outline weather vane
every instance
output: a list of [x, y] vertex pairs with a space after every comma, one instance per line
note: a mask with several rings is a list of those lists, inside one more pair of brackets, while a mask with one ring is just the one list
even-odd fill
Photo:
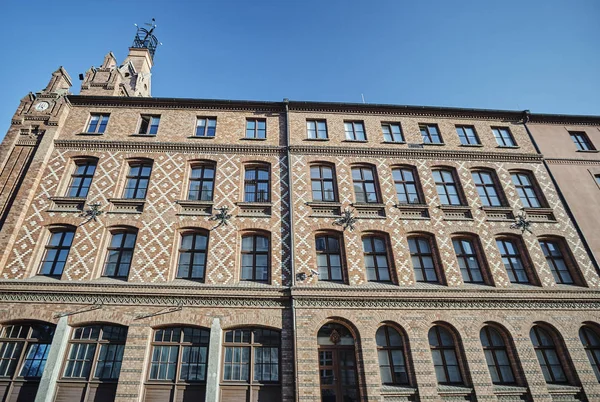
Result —
[[137, 48], [144, 48], [148, 49], [153, 59], [155, 51], [159, 43], [157, 38], [153, 33], [157, 26], [153, 17], [151, 23], [143, 23], [150, 28], [149, 29], [141, 27], [140, 28], [137, 24], [133, 24], [137, 27], [137, 32], [132, 47]]

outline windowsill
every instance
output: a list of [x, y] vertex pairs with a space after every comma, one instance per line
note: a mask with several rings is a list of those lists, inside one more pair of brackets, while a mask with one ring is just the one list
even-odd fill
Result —
[[517, 149], [521, 147], [516, 145], [512, 146], [509, 146], [500, 145], [496, 146], [496, 148], [513, 149]]
[[339, 202], [337, 201], [308, 201], [310, 202], [306, 202], [305, 205], [310, 206], [339, 206], [343, 205]]
[[186, 138], [193, 139], [202, 139], [206, 140], [211, 139], [215, 139], [215, 136], [197, 136], [193, 135], [195, 136], [189, 136]]
[[356, 140], [347, 139], [340, 141], [342, 142], [359, 143], [366, 143], [369, 141], [365, 140]]
[[417, 389], [407, 384], [406, 385], [386, 384], [382, 384], [381, 389], [381, 394], [387, 396], [411, 396], [417, 394]]
[[353, 207], [362, 208], [384, 208], [385, 206], [385, 204], [377, 202], [370, 203], [368, 202], [356, 202], [349, 204]]
[[480, 148], [485, 146], [482, 144], [460, 144], [461, 147], [478, 147]]
[[242, 217], [258, 217], [267, 218], [271, 217], [272, 202], [237, 202], [236, 205], [240, 210], [237, 216]]
[[54, 206], [47, 212], [80, 212], [83, 210], [87, 197], [50, 197], [49, 199], [54, 202]]
[[423, 142], [422, 145], [431, 146], [445, 146], [446, 144], [442, 142], [440, 143], [429, 143]]
[[598, 150], [578, 150], [575, 152], [582, 153], [599, 153], [600, 151]]
[[463, 385], [438, 384], [437, 388], [438, 394], [451, 395], [470, 395], [474, 390], [470, 387]]
[[82, 133], [78, 133], [75, 135], [84, 136], [101, 136], [105, 134], [106, 133], [96, 133], [80, 132]]
[[349, 204], [356, 209], [357, 214], [357, 218], [370, 219], [386, 219], [385, 208], [385, 204], [381, 203], [362, 203], [356, 202], [356, 203]]
[[466, 205], [440, 205], [439, 207], [444, 213], [444, 219], [450, 221], [469, 221], [473, 220], [473, 217], [470, 206]]
[[401, 218], [406, 219], [411, 219], [426, 220], [430, 219], [429, 208], [428, 204], [420, 203], [398, 203], [393, 206], [398, 209], [401, 214]]
[[129, 199], [121, 198], [117, 199], [113, 198], [107, 200], [111, 203], [113, 207], [109, 213], [114, 213], [137, 214], [142, 213], [146, 200], [147, 199]]
[[177, 215], [193, 215], [211, 216], [212, 214], [213, 201], [199, 200], [177, 200], [176, 202], [180, 207]]
[[272, 206], [272, 204], [270, 201], [262, 202], [249, 202], [243, 201], [245, 202], [237, 202], [236, 205], [239, 206]]
[[106, 279], [123, 282], [127, 282], [128, 281], [128, 277], [126, 276], [120, 277], [122, 276], [110, 276], [102, 275], [100, 278]]
[[404, 141], [383, 141], [380, 143], [385, 144], [406, 144], [406, 142]]
[[255, 141], [265, 141], [268, 139], [264, 138], [254, 138], [242, 137], [244, 138], [240, 138], [240, 140]]
[[133, 133], [135, 134], [130, 134], [130, 137], [156, 137], [156, 134], [147, 134]]
[[582, 388], [579, 386], [574, 386], [567, 383], [563, 384], [556, 384], [546, 383], [549, 394], [568, 395], [575, 395], [581, 392]]
[[520, 386], [516, 384], [493, 384], [495, 395], [512, 395], [519, 396], [527, 394], [527, 387]]
[[479, 208], [484, 211], [486, 215], [488, 221], [495, 221], [502, 222], [500, 221], [510, 222], [514, 222], [514, 215], [513, 211], [511, 207], [503, 206], [483, 206]]
[[331, 140], [328, 138], [305, 138], [304, 141], [315, 141], [319, 142], [317, 141], [325, 142]]
[[213, 205], [215, 201], [209, 200], [177, 200], [175, 201], [177, 204], [184, 205], [199, 205], [197, 206], [204, 205]]
[[555, 223], [557, 222], [552, 208], [542, 207], [536, 208], [521, 208], [527, 215], [528, 219], [534, 222], [550, 222]]
[[428, 208], [428, 204], [420, 203], [398, 203], [393, 206], [399, 209], [419, 209]]

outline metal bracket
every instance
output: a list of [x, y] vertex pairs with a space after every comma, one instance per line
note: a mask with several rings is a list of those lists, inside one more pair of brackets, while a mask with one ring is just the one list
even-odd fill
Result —
[[213, 216], [209, 218], [209, 220], [214, 221], [218, 221], [218, 224], [212, 229], [215, 229], [221, 226], [224, 226], [229, 225], [229, 220], [231, 219], [232, 215], [228, 213], [228, 208], [229, 207], [225, 206], [220, 208], [214, 208], [219, 212]]
[[181, 311], [183, 307], [183, 303], [179, 303], [177, 306], [167, 307], [161, 309], [155, 312], [146, 314], [141, 314], [137, 315], [134, 319], [136, 320], [153, 317], [156, 316], [170, 313], [178, 311]]
[[341, 217], [334, 220], [333, 225], [336, 226], [341, 226], [343, 231], [349, 228], [349, 231], [353, 231], [355, 227], [354, 227], [357, 222], [357, 218], [353, 214], [355, 210], [348, 207], [341, 213]]
[[104, 212], [99, 209], [99, 208], [101, 204], [96, 202], [97, 203], [88, 204], [88, 209], [83, 211], [80, 215], [80, 217], [87, 218], [84, 222], [83, 222], [78, 226], [81, 226], [93, 220], [97, 222], [97, 218]]
[[523, 211], [515, 217], [516, 220], [517, 221], [510, 225], [511, 230], [512, 229], [520, 229], [523, 234], [526, 231], [533, 234], [531, 230], [531, 225], [532, 225], [531, 221], [528, 220], [527, 213]]
[[99, 302], [96, 302], [92, 304], [70, 312], [58, 313], [54, 315], [54, 318], [59, 318], [67, 316], [75, 315], [81, 313], [92, 311], [99, 309], [103, 307], [103, 303]]

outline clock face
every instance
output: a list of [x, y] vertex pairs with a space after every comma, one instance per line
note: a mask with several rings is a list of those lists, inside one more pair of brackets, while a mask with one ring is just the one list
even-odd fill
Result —
[[49, 106], [49, 103], [44, 101], [42, 101], [37, 104], [35, 108], [38, 111], [42, 111], [46, 110]]

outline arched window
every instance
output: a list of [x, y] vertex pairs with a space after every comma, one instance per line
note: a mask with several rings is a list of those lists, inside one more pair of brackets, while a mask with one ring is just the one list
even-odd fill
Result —
[[8, 399], [22, 402], [34, 402], [41, 376], [44, 370], [55, 328], [53, 324], [39, 323], [15, 323], [4, 325], [0, 331], [0, 395], [5, 395], [16, 399]]
[[73, 227], [68, 226], [64, 227], [50, 228], [51, 234], [47, 244], [45, 247], [45, 251], [39, 274], [59, 278], [61, 277], [67, 260], [75, 233], [75, 228]]
[[71, 181], [67, 193], [67, 197], [87, 197], [88, 192], [97, 166], [97, 159], [79, 159], [75, 161], [75, 170], [71, 176]]
[[370, 166], [358, 166], [352, 168], [352, 177], [356, 203], [377, 203], [381, 201], [377, 190], [376, 175], [375, 168]]
[[483, 348], [487, 364], [492, 380], [493, 384], [511, 384], [515, 383], [515, 376], [509, 358], [507, 346], [500, 332], [496, 329], [488, 325], [481, 329], [480, 334], [480, 338]]
[[423, 203], [420, 191], [419, 181], [417, 171], [413, 167], [406, 166], [402, 167], [392, 169], [392, 174], [398, 199], [399, 204], [404, 204]]
[[541, 247], [548, 265], [557, 284], [575, 284], [573, 272], [574, 270], [574, 263], [570, 256], [570, 254], [564, 241], [552, 238], [554, 239], [545, 239], [539, 240], [540, 247]]
[[[281, 399], [280, 370], [280, 349], [281, 345], [280, 332], [274, 330], [258, 328], [243, 328], [225, 331], [223, 346], [224, 350], [223, 359], [223, 381], [221, 385], [222, 400], [250, 401], [263, 400], [277, 400]], [[237, 394], [238, 398], [242, 390], [244, 397], [240, 399], [233, 399]], [[248, 393], [253, 395], [247, 397]]]
[[208, 232], [197, 230], [183, 233], [181, 237], [181, 244], [179, 250], [179, 257], [177, 273], [177, 278], [190, 279], [203, 281], [205, 277], [206, 258], [208, 243]]
[[329, 165], [320, 164], [318, 165], [312, 165], [310, 168], [311, 181], [312, 197], [313, 201], [322, 202], [333, 202], [337, 200], [337, 196], [335, 182], [335, 174], [334, 167]]
[[415, 276], [415, 280], [418, 282], [439, 282], [436, 270], [434, 254], [434, 250], [431, 237], [420, 235], [418, 236], [412, 236], [408, 238], [409, 249], [414, 270]]
[[242, 243], [241, 247], [242, 259], [241, 280], [264, 282], [269, 281], [270, 261], [270, 246], [269, 237], [257, 234], [253, 234], [251, 235], [246, 235], [242, 237]]
[[137, 230], [132, 228], [128, 228], [124, 229], [118, 229], [112, 232], [111, 240], [108, 249], [108, 253], [105, 265], [103, 276], [121, 279], [127, 279], [131, 264], [137, 236]]
[[125, 344], [127, 336], [127, 326], [99, 324], [74, 328], [71, 337], [62, 375], [58, 382], [57, 400], [71, 399], [81, 401], [114, 400], [122, 363]]
[[270, 202], [270, 179], [269, 168], [265, 166], [249, 166], [245, 168], [244, 185], [244, 202]]
[[520, 199], [525, 208], [536, 208], [545, 207], [546, 203], [543, 197], [540, 189], [535, 178], [531, 172], [521, 171], [511, 172], [511, 177]]
[[167, 401], [204, 400], [205, 394], [208, 357], [208, 349], [210, 333], [208, 329], [193, 327], [169, 327], [155, 330], [152, 345], [150, 366], [144, 401]]
[[388, 325], [384, 325], [379, 328], [376, 333], [376, 342], [378, 351], [378, 355], [381, 379], [383, 384], [409, 384], [404, 342], [401, 334], [394, 328]]
[[472, 171], [472, 176], [481, 202], [484, 207], [498, 207], [503, 205], [503, 200], [501, 191], [496, 177], [493, 171], [480, 170]]
[[482, 256], [478, 245], [473, 237], [461, 236], [452, 240], [454, 249], [462, 276], [464, 283], [485, 283], [482, 271]]
[[123, 198], [128, 199], [145, 199], [147, 190], [153, 165], [151, 161], [133, 161], [129, 163], [129, 171], [127, 177], [126, 185]]
[[507, 238], [501, 238], [496, 240], [497, 246], [500, 252], [502, 260], [509, 278], [512, 283], [531, 283], [525, 264], [528, 264], [528, 260], [524, 253], [524, 246], [519, 239], [505, 237]]
[[343, 281], [343, 277], [341, 241], [339, 235], [329, 234], [316, 235], [315, 241], [316, 247], [317, 265], [320, 281]]
[[464, 384], [459, 363], [459, 353], [453, 336], [449, 330], [437, 324], [429, 330], [428, 337], [434, 365], [437, 380], [439, 384]]
[[579, 332], [579, 336], [587, 355], [593, 370], [599, 382], [600, 380], [600, 336], [595, 328], [588, 325], [581, 327]]
[[208, 164], [197, 164], [192, 166], [189, 182], [188, 200], [205, 201], [213, 201], [213, 194], [215, 171], [214, 165]]
[[530, 329], [530, 337], [532, 342], [540, 365], [545, 379], [547, 383], [554, 383], [563, 384], [568, 382], [557, 346], [550, 331], [538, 325], [536, 325]]
[[386, 238], [382, 236], [370, 235], [362, 238], [364, 256], [364, 260], [368, 281], [383, 282], [387, 282], [391, 281], [390, 274], [390, 259], [388, 254], [388, 250]]
[[459, 190], [458, 180], [454, 169], [448, 168], [440, 168], [432, 170], [433, 176], [441, 205], [452, 205], [457, 206], [463, 204]]

